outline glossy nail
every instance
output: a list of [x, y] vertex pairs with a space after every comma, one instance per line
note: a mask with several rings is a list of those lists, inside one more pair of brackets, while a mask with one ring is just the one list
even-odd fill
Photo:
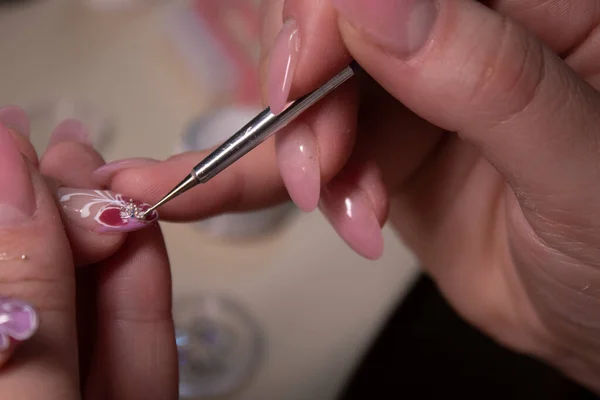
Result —
[[151, 206], [110, 191], [100, 190], [90, 190], [66, 188], [58, 188], [58, 194], [59, 202], [66, 216], [77, 225], [90, 231], [100, 233], [133, 231], [149, 227], [158, 220], [158, 212], [153, 212], [143, 219], [137, 217]]
[[95, 170], [92, 175], [92, 179], [98, 184], [103, 186], [109, 184], [113, 176], [118, 172], [126, 169], [142, 167], [156, 164], [160, 161], [148, 158], [133, 158], [123, 160], [115, 161], [104, 165]]
[[37, 331], [39, 326], [39, 319], [37, 313], [34, 308], [25, 302], [5, 297], [0, 297], [0, 351], [8, 350], [11, 344], [11, 339], [20, 342], [30, 339]]
[[292, 19], [286, 21], [275, 40], [274, 44], [271, 51], [267, 81], [267, 90], [269, 106], [274, 114], [277, 114], [284, 110], [288, 102], [290, 92], [293, 78], [298, 61], [300, 45], [300, 39], [299, 32], [296, 21]]
[[349, 23], [368, 35], [374, 43], [401, 57], [408, 57], [419, 51], [429, 38], [438, 15], [438, 5], [436, 0], [332, 0], [341, 16]]
[[283, 181], [291, 198], [300, 209], [306, 212], [310, 212], [317, 208], [320, 195], [320, 169], [316, 137], [308, 125], [303, 122], [288, 126], [278, 133], [276, 140], [277, 161]]
[[7, 127], [0, 123], [0, 227], [8, 227], [20, 224], [28, 220], [35, 210], [35, 201], [33, 189], [28, 168], [13, 136]]
[[13, 106], [6, 107], [0, 108], [0, 122], [8, 128], [13, 130], [26, 137], [30, 137], [30, 123], [27, 115], [25, 111], [19, 107]]
[[375, 260], [381, 257], [383, 253], [383, 236], [381, 227], [367, 195], [360, 189], [340, 181], [333, 181], [323, 188], [320, 207], [324, 214], [341, 238], [357, 253], [368, 259]]
[[51, 147], [61, 142], [71, 142], [80, 143], [88, 146], [92, 145], [87, 128], [79, 120], [69, 119], [58, 124], [52, 133], [49, 142], [48, 147]]

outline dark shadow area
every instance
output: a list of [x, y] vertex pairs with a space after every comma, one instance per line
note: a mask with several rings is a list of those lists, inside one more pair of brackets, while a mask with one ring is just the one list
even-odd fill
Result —
[[339, 400], [390, 399], [435, 399], [452, 397], [456, 398], [507, 399], [590, 400], [599, 398], [570, 381], [553, 369], [531, 358], [514, 353], [500, 346], [466, 323], [457, 315], [440, 294], [435, 284], [427, 277], [422, 276], [393, 314], [343, 392]]
[[19, 6], [35, 1], [36, 0], [0, 0], [0, 7]]

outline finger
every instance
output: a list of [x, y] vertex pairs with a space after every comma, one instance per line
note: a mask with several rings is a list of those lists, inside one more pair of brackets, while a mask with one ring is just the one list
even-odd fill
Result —
[[510, 17], [525, 27], [566, 60], [567, 64], [597, 89], [600, 88], [600, 72], [598, 61], [600, 54], [600, 47], [596, 45], [600, 36], [600, 32], [597, 28], [600, 23], [600, 2], [596, 0], [502, 0], [494, 2], [494, 9]]
[[510, 17], [526, 28], [560, 55], [568, 55], [574, 52], [588, 37], [598, 23], [600, 15], [600, 9], [598, 0], [500, 0], [494, 2], [493, 8], [499, 12]]
[[[76, 266], [83, 266], [87, 268], [76, 271], [77, 326], [79, 345], [79, 363], [81, 384], [84, 385], [87, 379], [92, 358], [92, 350], [96, 342], [96, 320], [95, 316], [97, 289], [97, 270], [92, 264], [105, 259], [117, 251], [125, 239], [125, 234], [99, 235], [90, 231], [89, 227], [79, 223], [79, 216], [69, 213], [73, 218], [67, 217], [67, 213], [63, 213], [63, 217], [72, 252]], [[91, 146], [87, 130], [80, 122], [73, 120], [66, 120], [59, 124], [52, 133], [48, 146], [41, 159], [40, 170], [47, 177], [51, 177], [52, 181], [48, 185], [58, 198], [58, 191], [66, 187], [86, 189], [95, 189], [90, 177], [93, 170], [104, 163], [103, 159]]]
[[29, 142], [30, 130], [30, 123], [25, 111], [18, 107], [12, 106], [8, 106], [6, 107], [0, 108], [0, 122], [11, 131], [19, 149], [24, 156], [36, 167], [38, 164], [38, 159], [37, 154], [30, 141]]
[[357, 158], [350, 161], [341, 174], [328, 183], [324, 189], [320, 207], [326, 217], [339, 235], [351, 248], [364, 257], [371, 260], [379, 259], [383, 253], [383, 237], [381, 228], [387, 218], [388, 206], [388, 195], [382, 180], [379, 168], [374, 160]]
[[[198, 187], [168, 203], [160, 209], [161, 218], [174, 221], [197, 219], [228, 211], [239, 211], [266, 207], [282, 201], [286, 198], [285, 189], [278, 169], [272, 141], [259, 146], [209, 182]], [[354, 135], [355, 110], [345, 107], [343, 100], [346, 91], [340, 90], [323, 99], [318, 114], [308, 110], [305, 116], [306, 123], [314, 128], [320, 154], [327, 154], [332, 156], [320, 158], [321, 181], [328, 182], [340, 170], [347, 159], [351, 146], [347, 148], [349, 141], [342, 138]], [[159, 164], [116, 171], [112, 171], [111, 189], [148, 203], [155, 203], [185, 177], [191, 170], [209, 152], [192, 152], [176, 156]], [[323, 132], [320, 138], [316, 132]]]
[[[115, 252], [125, 240], [125, 232], [147, 226], [135, 219], [125, 221], [120, 218], [118, 208], [130, 199], [122, 199], [119, 195], [105, 191], [98, 191], [92, 176], [93, 171], [104, 164], [102, 157], [91, 147], [86, 129], [79, 121], [67, 120], [57, 126], [53, 133], [49, 146], [42, 159], [40, 167], [43, 173], [59, 181], [62, 185], [57, 190], [57, 197], [62, 207], [67, 231], [77, 265], [88, 265], [104, 259]], [[103, 217], [106, 206], [112, 206], [113, 214], [105, 213], [109, 216], [118, 217], [113, 221]]]
[[[75, 325], [73, 265], [67, 239], [62, 228], [52, 194], [47, 190], [44, 180], [23, 157], [14, 138], [5, 126], [0, 123], [0, 171], [9, 172], [0, 174], [0, 247], [2, 253], [0, 259], [0, 292], [3, 296], [2, 317], [0, 324], [0, 341], [6, 346], [9, 339], [13, 346], [21, 340], [27, 340], [12, 357], [10, 365], [5, 365], [0, 374], [0, 398], [44, 398], [53, 399], [76, 398], [79, 392], [77, 378], [77, 342]], [[38, 314], [33, 311], [27, 304], [31, 304]]]
[[[351, 58], [345, 47], [338, 30], [336, 13], [330, 2], [293, 0], [269, 0], [264, 2], [263, 15], [262, 57], [260, 69], [265, 99], [274, 111], [279, 111], [289, 99], [295, 99], [319, 87], [350, 63]], [[273, 54], [278, 43], [283, 44], [276, 55]], [[271, 72], [275, 65], [279, 66], [278, 73]]]
[[[90, 177], [92, 172], [104, 163], [101, 157], [91, 146], [87, 130], [80, 122], [73, 120], [66, 120], [57, 126], [53, 132], [47, 149], [41, 160], [40, 169], [43, 174], [59, 181], [62, 185], [70, 188], [95, 189], [93, 182]], [[76, 265], [88, 265], [101, 260], [114, 253], [124, 241], [125, 235], [121, 233], [117, 233], [109, 235], [98, 235], [92, 232], [94, 226], [90, 224], [83, 224], [80, 216], [65, 213], [65, 226], [71, 245]], [[64, 189], [56, 187], [57, 192]]]
[[[340, 12], [345, 18], [341, 25], [346, 43], [359, 62], [394, 96], [422, 116], [445, 129], [459, 132], [462, 137], [475, 145], [515, 189], [523, 201], [526, 195], [530, 205], [539, 205], [543, 197], [545, 207], [566, 211], [564, 207], [582, 207], [581, 198], [577, 199], [578, 190], [593, 184], [596, 169], [595, 132], [600, 121], [598, 114], [599, 101], [596, 93], [576, 76], [561, 60], [508, 20], [478, 3], [470, 1], [442, 1], [437, 8], [434, 3], [396, 0], [369, 2], [368, 6], [361, 0], [340, 1]], [[392, 14], [400, 19], [385, 18]], [[561, 193], [549, 199], [547, 195]]]
[[361, 106], [359, 114], [359, 127], [355, 149], [351, 158], [339, 175], [322, 190], [321, 209], [336, 231], [357, 253], [369, 259], [377, 259], [383, 254], [383, 237], [380, 230], [386, 221], [389, 207], [389, 193], [397, 192], [410, 177], [415, 173], [438, 144], [441, 136], [440, 129], [423, 120], [408, 110], [369, 78], [361, 74]]
[[[288, 0], [266, 2], [261, 69], [262, 84], [265, 100], [275, 114], [281, 112], [288, 102], [310, 92], [330, 79], [349, 63], [350, 59], [341, 42], [337, 27], [335, 13], [329, 2]], [[278, 134], [276, 140], [277, 163], [284, 183], [291, 197], [300, 209], [309, 212], [315, 209], [319, 200], [321, 183], [326, 182], [342, 168], [350, 155], [355, 135], [355, 118], [346, 118], [348, 112], [356, 111], [356, 99], [352, 85], [344, 85], [334, 102], [327, 98], [327, 104], [316, 104], [309, 114], [305, 115]], [[333, 131], [331, 121], [337, 121], [339, 126]]]
[[99, 317], [97, 351], [86, 390], [88, 399], [117, 399], [121, 400], [154, 399], [158, 400], [177, 399], [178, 388], [177, 369], [177, 350], [175, 345], [174, 328], [171, 316], [171, 279], [168, 259], [160, 229], [154, 228], [129, 234], [126, 243], [115, 256], [103, 263], [99, 271], [98, 312]]

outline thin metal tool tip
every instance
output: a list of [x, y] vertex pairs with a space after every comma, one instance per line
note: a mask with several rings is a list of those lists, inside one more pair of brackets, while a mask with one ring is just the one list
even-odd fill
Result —
[[147, 215], [174, 198], [182, 194], [195, 186], [199, 183], [194, 175], [190, 174], [189, 176], [180, 183], [157, 203], [151, 207], [143, 213], [142, 217], [146, 217]]

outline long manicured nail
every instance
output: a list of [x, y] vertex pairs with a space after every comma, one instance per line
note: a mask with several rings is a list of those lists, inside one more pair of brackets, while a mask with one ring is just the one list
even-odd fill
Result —
[[30, 137], [30, 124], [29, 119], [25, 111], [19, 107], [13, 106], [6, 107], [0, 108], [0, 122], [10, 129], [11, 129], [26, 137]]
[[12, 340], [20, 342], [30, 339], [37, 331], [39, 326], [39, 320], [38, 315], [34, 308], [25, 302], [5, 297], [0, 297], [0, 352], [9, 349]]
[[306, 212], [310, 212], [317, 208], [320, 195], [320, 169], [317, 144], [315, 136], [309, 126], [304, 123], [298, 123], [287, 127], [279, 133], [276, 139], [277, 160], [281, 175], [290, 196], [300, 209]]
[[296, 21], [292, 19], [286, 21], [275, 40], [273, 47], [271, 51], [267, 81], [267, 86], [268, 100], [271, 111], [275, 114], [277, 114], [284, 110], [288, 100], [295, 70], [297, 65], [300, 46], [300, 39], [299, 32]]
[[408, 57], [419, 51], [429, 38], [438, 15], [438, 5], [436, 0], [332, 0], [343, 18], [352, 25], [365, 33], [378, 45], [402, 57]]
[[159, 163], [158, 160], [147, 158], [133, 158], [112, 162], [104, 165], [95, 170], [92, 175], [92, 179], [98, 184], [103, 186], [109, 183], [114, 175], [118, 172], [122, 170], [147, 166]]
[[375, 261], [382, 256], [384, 243], [381, 227], [367, 195], [360, 189], [340, 181], [331, 181], [322, 191], [320, 207], [324, 214], [336, 231], [352, 249], [364, 257]]
[[13, 136], [7, 127], [0, 123], [0, 227], [8, 227], [20, 224], [28, 220], [35, 210], [35, 201], [33, 189], [28, 168]]
[[158, 214], [155, 210], [143, 219], [140, 215], [151, 206], [110, 191], [100, 190], [90, 190], [66, 188], [58, 188], [58, 194], [59, 202], [64, 212], [74, 223], [87, 230], [98, 233], [134, 231], [148, 227], [158, 220]]
[[80, 121], [72, 119], [67, 119], [58, 124], [52, 133], [49, 141], [48, 148], [62, 142], [75, 142], [90, 146], [92, 145], [87, 128]]

